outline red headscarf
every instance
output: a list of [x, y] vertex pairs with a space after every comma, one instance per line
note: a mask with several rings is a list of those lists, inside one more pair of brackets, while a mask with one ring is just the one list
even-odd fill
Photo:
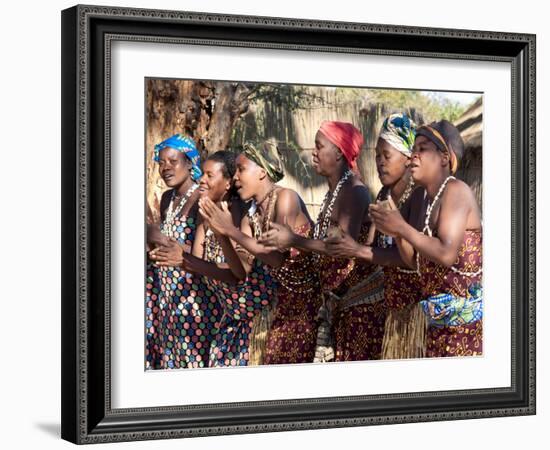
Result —
[[323, 121], [319, 129], [319, 130], [324, 136], [341, 150], [351, 169], [356, 169], [356, 160], [359, 154], [364, 141], [364, 139], [361, 133], [355, 126], [350, 123], [335, 121]]

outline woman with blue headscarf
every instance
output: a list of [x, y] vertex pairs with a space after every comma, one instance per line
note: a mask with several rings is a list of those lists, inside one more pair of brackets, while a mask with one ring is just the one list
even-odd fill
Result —
[[[211, 330], [216, 330], [219, 307], [215, 296], [196, 278], [177, 267], [167, 267], [149, 263], [147, 268], [146, 331], [146, 369], [165, 369], [207, 366], [211, 335]], [[160, 176], [170, 189], [163, 193], [160, 204], [161, 214], [161, 223], [149, 225], [147, 240], [149, 246], [158, 249], [180, 255], [184, 252], [190, 252], [195, 236], [197, 221], [199, 192], [197, 181], [202, 174], [200, 167], [200, 155], [193, 140], [186, 136], [177, 134], [154, 146], [154, 160], [158, 163]]]

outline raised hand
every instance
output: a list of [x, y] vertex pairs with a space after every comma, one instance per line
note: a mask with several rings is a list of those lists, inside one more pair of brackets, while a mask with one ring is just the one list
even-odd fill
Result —
[[204, 220], [208, 222], [209, 226], [216, 234], [223, 235], [227, 235], [230, 228], [234, 226], [231, 213], [228, 206], [227, 202], [221, 202], [221, 208], [216, 205], [210, 198], [203, 198], [199, 200], [199, 212]]

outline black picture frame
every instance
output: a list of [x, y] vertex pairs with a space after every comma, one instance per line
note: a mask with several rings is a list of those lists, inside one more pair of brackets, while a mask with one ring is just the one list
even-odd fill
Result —
[[[62, 12], [62, 437], [77, 444], [352, 426], [535, 414], [535, 35], [526, 34], [273, 18], [78, 5]], [[110, 311], [110, 104], [110, 45], [115, 40], [137, 40], [164, 43], [190, 42], [234, 46], [372, 54], [508, 62], [512, 69], [512, 171], [511, 210], [512, 244], [512, 291], [511, 387], [501, 388], [309, 399], [302, 399], [210, 405], [159, 407], [119, 410], [111, 408]]]

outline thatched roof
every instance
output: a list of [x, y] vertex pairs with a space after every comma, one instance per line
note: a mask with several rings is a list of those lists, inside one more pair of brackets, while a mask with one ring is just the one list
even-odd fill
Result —
[[483, 117], [482, 98], [480, 97], [475, 103], [470, 106], [460, 118], [456, 120], [454, 124], [460, 132], [465, 145], [465, 151], [470, 151], [478, 149], [481, 149], [482, 143], [482, 121]]

